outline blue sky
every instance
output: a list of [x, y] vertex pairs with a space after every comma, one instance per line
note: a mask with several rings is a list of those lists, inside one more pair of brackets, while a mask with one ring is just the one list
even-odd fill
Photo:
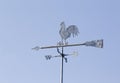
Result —
[[119, 51], [120, 47], [119, 42], [120, 44], [120, 37], [119, 39], [120, 31], [120, 9], [119, 0], [0, 0], [0, 83], [60, 83], [60, 58], [52, 59], [49, 61], [46, 60], [44, 56], [47, 55], [57, 55], [56, 49], [51, 49], [34, 51], [30, 49], [36, 46], [43, 46], [56, 45], [59, 40], [61, 39], [59, 35], [60, 24], [63, 20], [67, 26], [74, 24], [79, 28], [80, 33], [78, 37], [68, 39], [69, 44], [76, 43], [81, 43], [86, 41], [100, 39], [104, 39], [104, 47], [103, 49], [91, 47], [74, 47], [66, 48], [65, 51], [67, 53], [71, 53], [76, 50], [79, 54], [76, 58], [72, 56], [68, 57], [68, 63], [64, 63], [64, 83], [120, 83], [120, 53]]

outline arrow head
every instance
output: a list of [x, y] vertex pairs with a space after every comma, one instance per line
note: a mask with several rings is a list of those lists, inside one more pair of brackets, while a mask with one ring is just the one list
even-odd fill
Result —
[[37, 46], [31, 49], [34, 50], [38, 51], [40, 48], [41, 47]]

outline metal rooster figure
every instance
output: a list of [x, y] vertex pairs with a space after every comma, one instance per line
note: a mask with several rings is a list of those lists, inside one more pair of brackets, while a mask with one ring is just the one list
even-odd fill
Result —
[[73, 35], [73, 37], [77, 36], [79, 33], [79, 31], [76, 25], [71, 25], [66, 28], [66, 26], [64, 22], [61, 22], [60, 27], [61, 25], [61, 28], [59, 32], [60, 35], [62, 39], [63, 40], [58, 43], [60, 45], [67, 45], [69, 43], [65, 41], [72, 36], [70, 35]]

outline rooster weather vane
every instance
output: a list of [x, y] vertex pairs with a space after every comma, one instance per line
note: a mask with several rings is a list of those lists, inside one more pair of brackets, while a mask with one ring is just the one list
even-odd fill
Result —
[[70, 35], [73, 35], [73, 37], [76, 36], [78, 36], [79, 31], [76, 25], [71, 25], [66, 28], [66, 26], [64, 22], [61, 22], [60, 27], [61, 25], [61, 28], [59, 32], [60, 35], [62, 40], [62, 41], [58, 43], [61, 45], [65, 45], [63, 44], [67, 45], [69, 43], [65, 41], [72, 36]]
[[[60, 24], [61, 28], [60, 27], [59, 33], [61, 37], [61, 41], [58, 42], [57, 45], [52, 46], [48, 46], [42, 47], [37, 46], [31, 49], [35, 50], [44, 49], [57, 48], [57, 51], [59, 55], [54, 56], [50, 55], [46, 55], [45, 57], [48, 61], [49, 60], [52, 58], [57, 57], [61, 57], [62, 61], [60, 62], [62, 62], [61, 69], [61, 76], [60, 83], [63, 83], [63, 67], [64, 59], [66, 63], [67, 61], [67, 60], [66, 56], [73, 55], [78, 55], [77, 52], [73, 52], [72, 54], [65, 54], [64, 51], [64, 47], [80, 46], [90, 46], [99, 48], [103, 48], [103, 39], [97, 40], [87, 41], [83, 43], [72, 44], [68, 44], [67, 39], [71, 37], [71, 36], [76, 37], [74, 36], [78, 36], [79, 32], [79, 31], [76, 25], [71, 25], [66, 28], [65, 22], [61, 22]], [[61, 52], [60, 50], [61, 47]]]

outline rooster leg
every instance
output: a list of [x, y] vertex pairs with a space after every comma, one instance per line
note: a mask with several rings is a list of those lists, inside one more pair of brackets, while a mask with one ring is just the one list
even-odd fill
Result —
[[59, 43], [60, 46], [65, 44], [64, 43], [63, 39], [62, 38], [61, 41]]
[[68, 45], [68, 43], [65, 39], [65, 45]]

